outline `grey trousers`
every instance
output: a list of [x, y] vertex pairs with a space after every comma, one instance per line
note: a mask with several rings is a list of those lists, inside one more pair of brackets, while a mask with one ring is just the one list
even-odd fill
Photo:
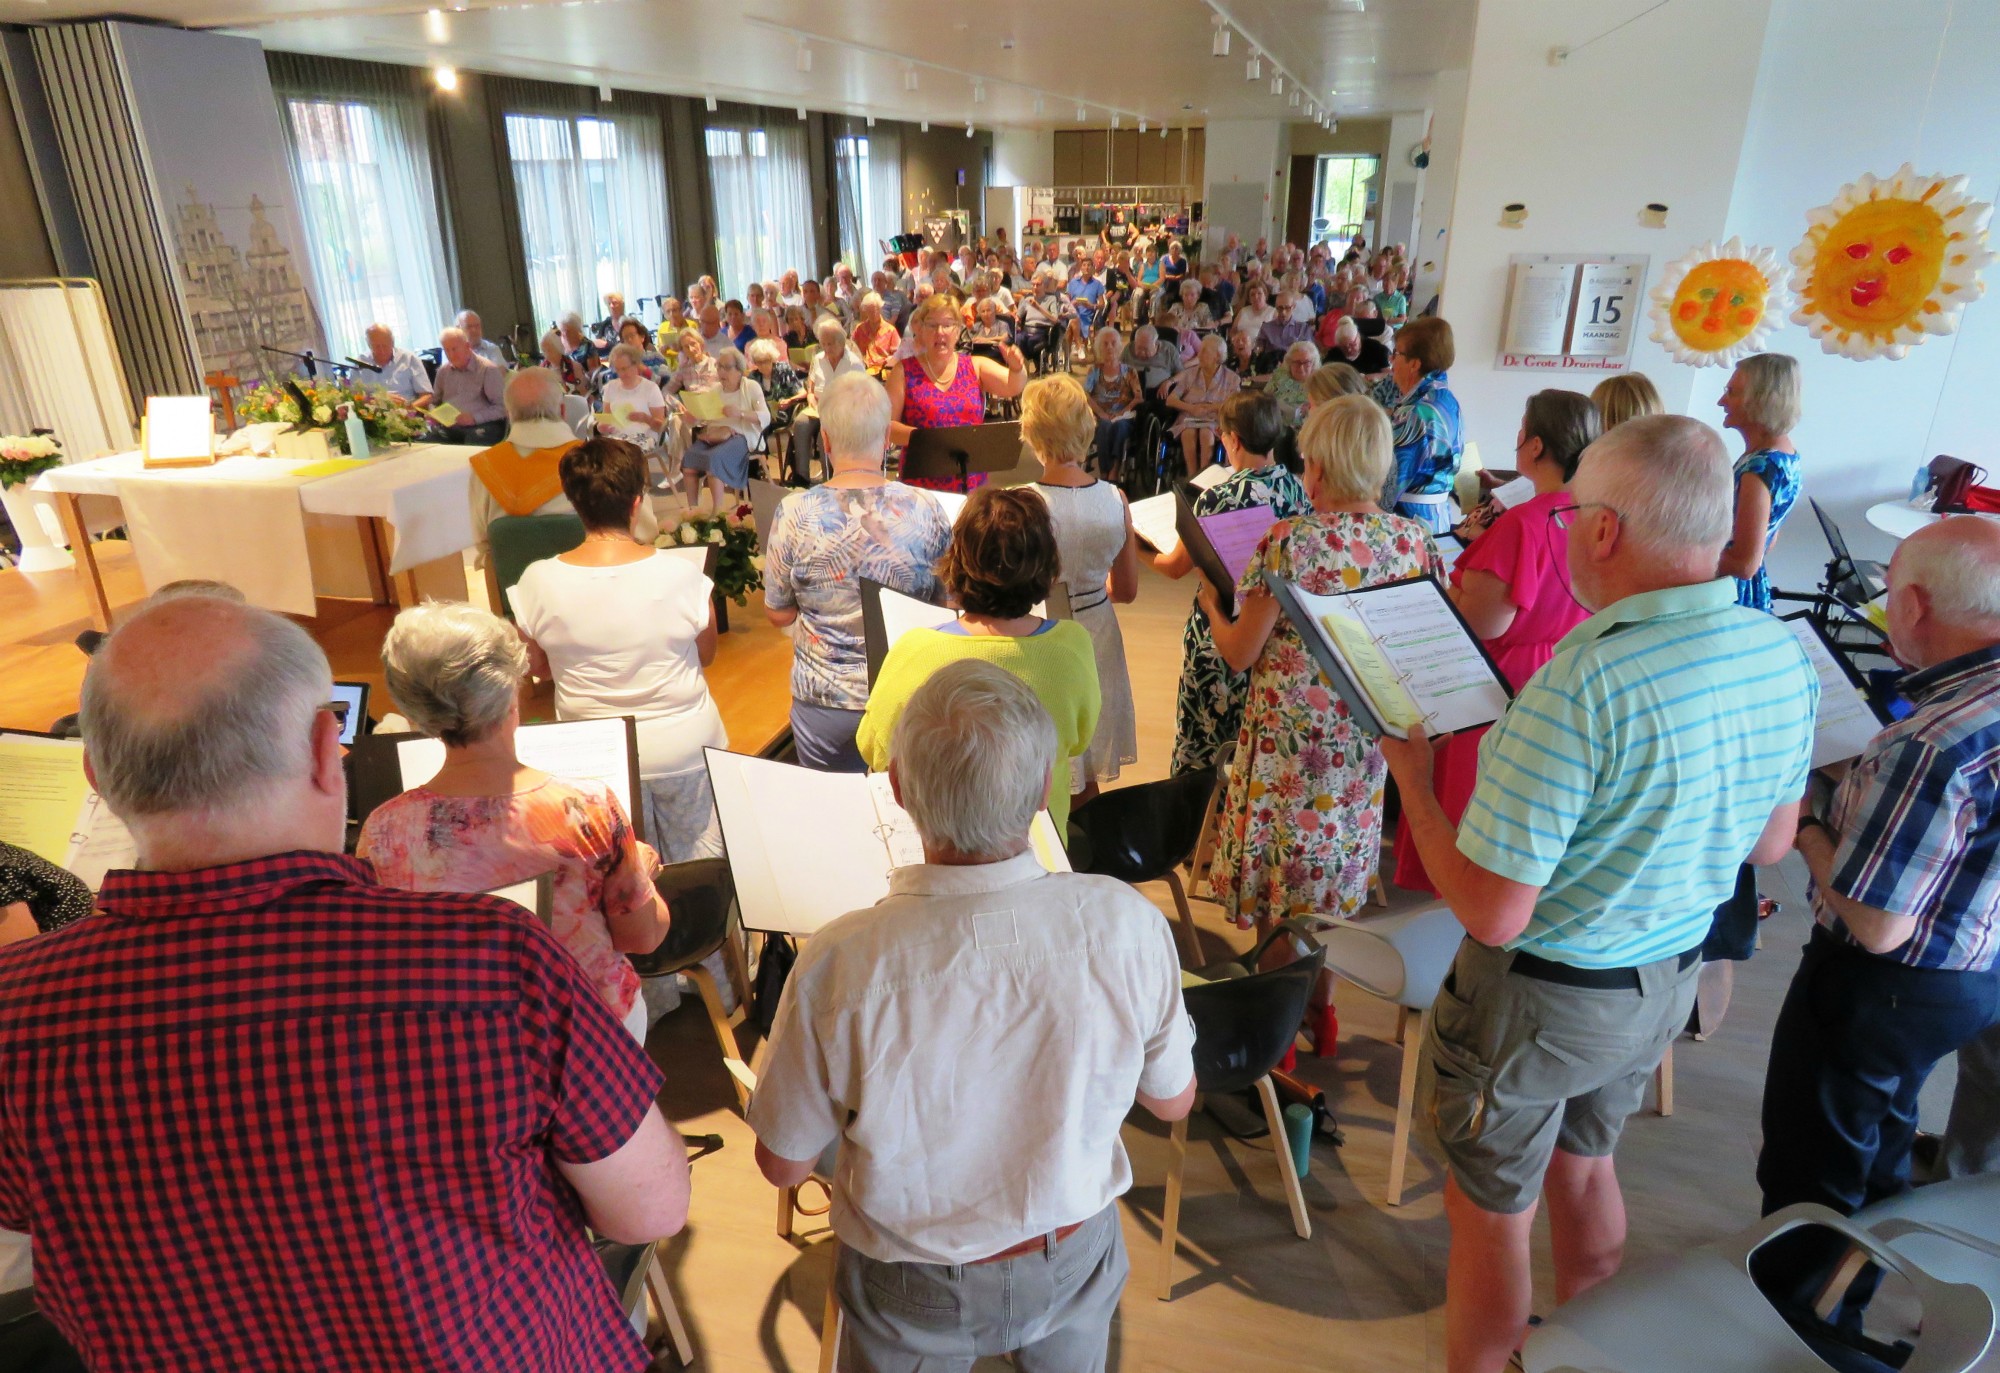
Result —
[[1943, 1161], [1946, 1174], [1952, 1178], [2000, 1172], [2000, 1024], [1995, 1024], [1961, 1046], [1957, 1054], [1958, 1076], [1943, 1142]]
[[840, 1365], [848, 1373], [967, 1373], [979, 1357], [1012, 1353], [1018, 1373], [1103, 1373], [1110, 1329], [1129, 1270], [1116, 1204], [1112, 1204], [1059, 1243], [1004, 1261], [970, 1266], [882, 1262], [841, 1247], [835, 1283], [847, 1325]]

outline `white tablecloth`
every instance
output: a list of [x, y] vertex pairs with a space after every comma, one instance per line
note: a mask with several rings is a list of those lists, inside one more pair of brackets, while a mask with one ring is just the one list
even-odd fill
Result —
[[308, 513], [385, 518], [394, 533], [391, 571], [399, 573], [427, 562], [460, 552], [474, 544], [469, 495], [470, 457], [481, 450], [471, 446], [425, 445], [393, 451], [393, 456], [365, 467], [316, 481], [301, 488], [301, 504]]

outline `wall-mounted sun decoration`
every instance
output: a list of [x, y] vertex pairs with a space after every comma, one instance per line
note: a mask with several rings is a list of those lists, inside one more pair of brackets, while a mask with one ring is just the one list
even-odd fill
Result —
[[1982, 295], [1981, 269], [1993, 261], [1987, 231], [1994, 207], [1967, 196], [1968, 178], [1919, 175], [1908, 162], [1887, 180], [1865, 174], [1841, 189], [1829, 203], [1809, 212], [1807, 234], [1790, 256], [1798, 270], [1800, 302], [1790, 318], [1806, 327], [1827, 352], [1859, 360], [1882, 356], [1898, 360], [1927, 336], [1953, 333], [1964, 306]]
[[1734, 236], [1724, 244], [1704, 243], [1669, 264], [1650, 294], [1651, 339], [1663, 345], [1676, 361], [1696, 367], [1729, 366], [1760, 349], [1771, 332], [1781, 325], [1792, 302], [1787, 287], [1788, 272], [1771, 247], [1749, 248]]

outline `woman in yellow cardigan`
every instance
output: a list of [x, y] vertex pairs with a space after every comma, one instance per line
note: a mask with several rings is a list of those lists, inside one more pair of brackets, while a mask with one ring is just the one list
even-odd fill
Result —
[[893, 728], [907, 699], [938, 668], [961, 658], [976, 658], [1004, 668], [1028, 684], [1055, 721], [1060, 751], [1049, 781], [1048, 808], [1059, 834], [1065, 834], [1070, 805], [1070, 759], [1087, 753], [1102, 705], [1093, 645], [1088, 631], [1074, 622], [1049, 620], [1033, 613], [1059, 575], [1059, 553], [1046, 501], [1030, 490], [983, 487], [973, 492], [955, 527], [951, 543], [937, 570], [945, 591], [960, 610], [960, 619], [941, 629], [914, 629], [897, 639], [882, 665], [857, 734], [856, 745], [872, 771], [886, 770]]

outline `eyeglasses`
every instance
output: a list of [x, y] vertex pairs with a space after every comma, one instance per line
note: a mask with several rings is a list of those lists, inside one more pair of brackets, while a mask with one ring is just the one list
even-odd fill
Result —
[[1584, 510], [1593, 508], [1604, 509], [1622, 521], [1622, 513], [1608, 503], [1598, 502], [1580, 502], [1555, 508], [1550, 513], [1550, 518], [1557, 528], [1566, 531], [1572, 528], [1574, 523], [1574, 516]]

